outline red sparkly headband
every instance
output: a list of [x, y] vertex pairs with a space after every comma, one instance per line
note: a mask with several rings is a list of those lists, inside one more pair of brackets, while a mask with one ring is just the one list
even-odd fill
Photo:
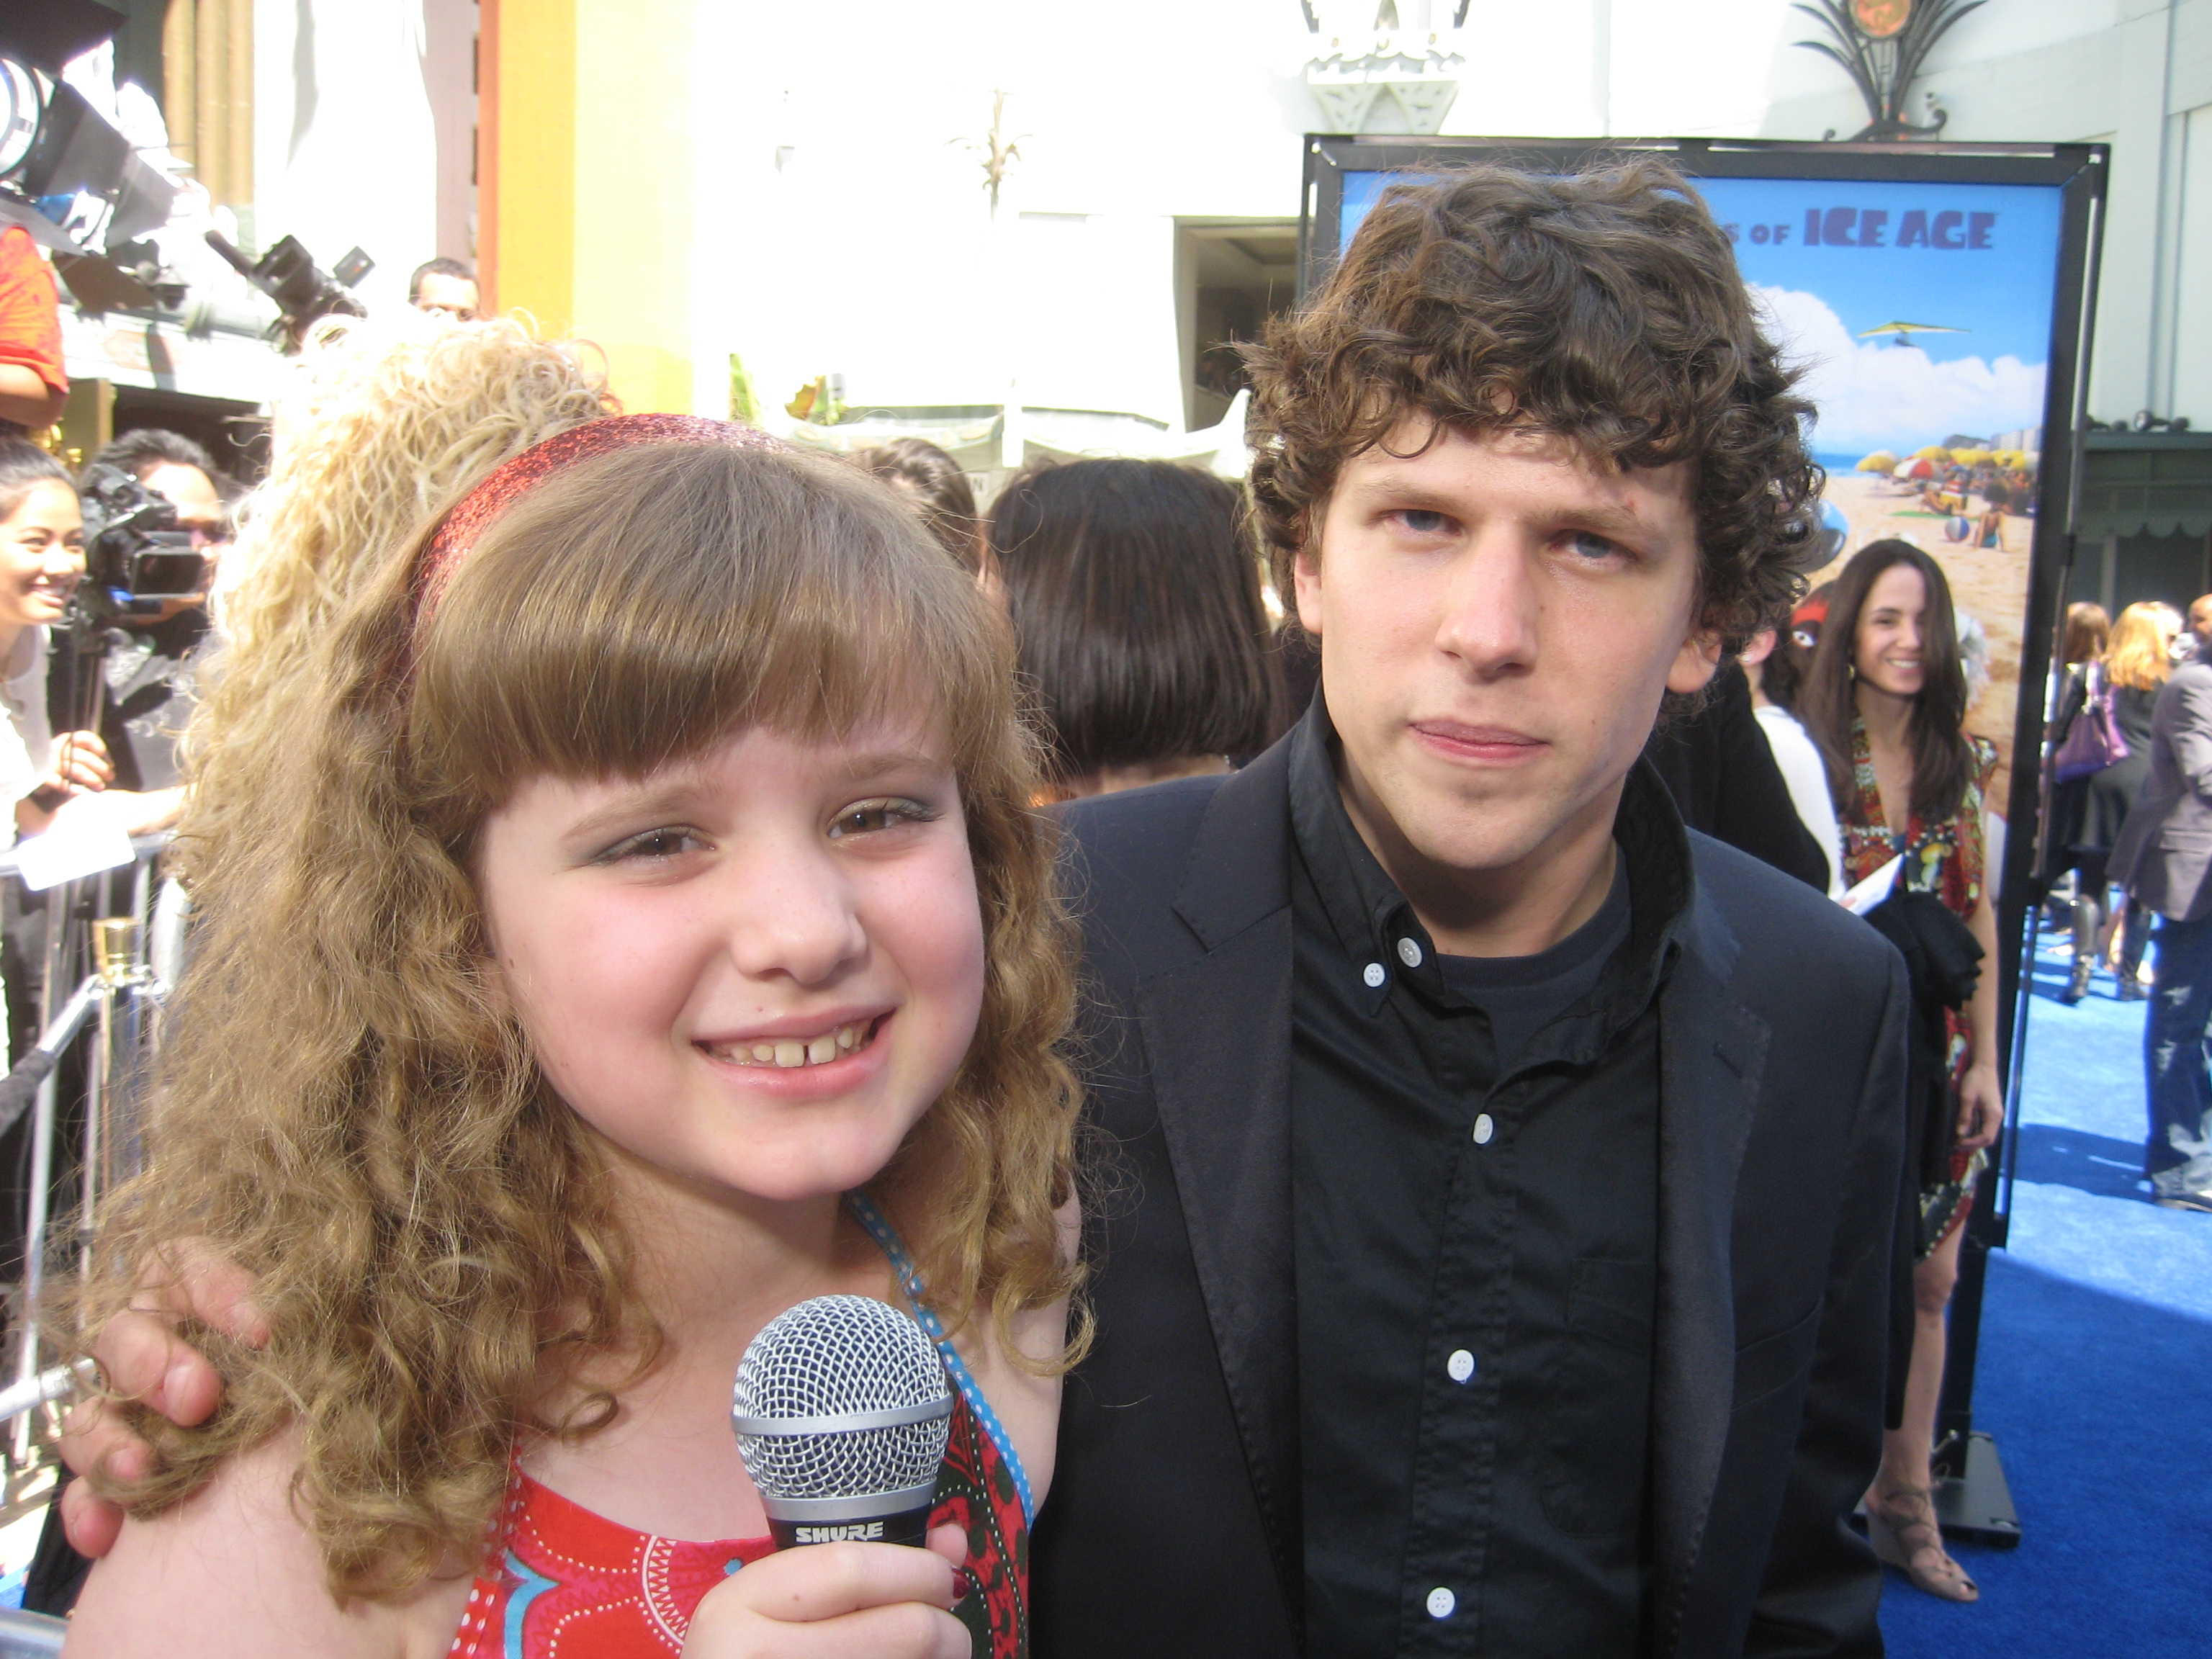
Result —
[[781, 442], [753, 428], [701, 417], [661, 413], [641, 413], [596, 419], [549, 437], [498, 466], [447, 514], [421, 556], [415, 577], [413, 632], [418, 642], [422, 629], [434, 614], [457, 568], [486, 530], [518, 500], [547, 477], [574, 464], [634, 447], [672, 443], [712, 444], [737, 448], [782, 449]]

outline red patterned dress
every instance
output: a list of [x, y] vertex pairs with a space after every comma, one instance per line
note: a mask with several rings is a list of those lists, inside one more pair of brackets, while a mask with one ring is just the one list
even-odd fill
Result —
[[[623, 1527], [561, 1497], [516, 1468], [452, 1649], [449, 1659], [641, 1659], [680, 1654], [693, 1613], [709, 1589], [746, 1565], [773, 1553], [770, 1538], [696, 1543], [664, 1538]], [[931, 1526], [959, 1525], [968, 1535], [966, 1570], [975, 1588], [955, 1611], [971, 1632], [976, 1659], [1024, 1659], [1028, 1650], [1027, 1566], [1034, 1503], [1018, 1455], [921, 1294], [919, 1276], [888, 1222], [865, 1197], [854, 1194], [848, 1206], [886, 1251], [923, 1329], [936, 1340], [958, 1390]]]
[[[1985, 867], [1984, 802], [1998, 760], [1996, 746], [1985, 738], [1968, 736], [1974, 763], [1960, 807], [1954, 814], [1930, 825], [1912, 812], [1902, 836], [1893, 833], [1885, 815], [1863, 721], [1854, 715], [1852, 732], [1855, 788], [1850, 799], [1838, 804], [1844, 842], [1844, 879], [1847, 885], [1861, 883], [1895, 856], [1902, 859], [1897, 878], [1899, 890], [1930, 892], [1962, 921], [1969, 920], [1983, 895]], [[1954, 1151], [1948, 1181], [1922, 1191], [1923, 1259], [1963, 1224], [1970, 1212], [1973, 1183], [1989, 1161], [1984, 1149], [1968, 1153]], [[1948, 1075], [1954, 1096], [1973, 1060], [1972, 1030], [1966, 1010], [1946, 1010]]]

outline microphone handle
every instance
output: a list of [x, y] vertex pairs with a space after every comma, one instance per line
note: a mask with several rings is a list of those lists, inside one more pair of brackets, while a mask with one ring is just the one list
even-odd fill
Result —
[[933, 1504], [926, 1504], [919, 1507], [878, 1515], [836, 1518], [783, 1518], [775, 1515], [771, 1505], [769, 1522], [777, 1549], [838, 1541], [883, 1542], [919, 1547], [924, 1547]]

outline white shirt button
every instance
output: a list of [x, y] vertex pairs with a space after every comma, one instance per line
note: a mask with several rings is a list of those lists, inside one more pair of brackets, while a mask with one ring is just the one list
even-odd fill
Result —
[[1397, 955], [1407, 968], [1419, 968], [1423, 959], [1422, 948], [1415, 939], [1409, 938], [1401, 938], [1397, 944]]
[[1387, 978], [1387, 970], [1381, 963], [1369, 963], [1363, 970], [1363, 981], [1370, 988], [1381, 988]]
[[1455, 1609], [1456, 1599], [1453, 1590], [1445, 1587], [1437, 1587], [1431, 1591], [1426, 1599], [1426, 1608], [1432, 1619], [1442, 1620], [1450, 1617]]
[[1486, 1146], [1493, 1138], [1495, 1127], [1493, 1120], [1488, 1113], [1478, 1114], [1472, 1130], [1472, 1139], [1477, 1146]]
[[1468, 1350], [1455, 1350], [1449, 1356], [1446, 1367], [1449, 1376], [1455, 1383], [1466, 1384], [1477, 1369], [1475, 1358]]

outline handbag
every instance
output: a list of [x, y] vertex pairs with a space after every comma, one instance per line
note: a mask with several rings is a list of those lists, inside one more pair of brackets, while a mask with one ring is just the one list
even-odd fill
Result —
[[1982, 948], [1966, 924], [1930, 892], [1893, 891], [1889, 898], [1866, 912], [1863, 918], [1898, 949], [1905, 959], [1913, 1006], [1909, 1030], [1907, 1093], [1909, 1188], [1917, 1194], [1948, 1180], [1958, 1109], [1950, 1077], [1946, 1010], [1964, 1008], [1972, 995], [1981, 975]]
[[2092, 663], [2086, 671], [2084, 702], [2069, 726], [2051, 759], [2055, 781], [2064, 783], [2100, 772], [2130, 756], [2129, 744], [2118, 722], [2112, 690], [2098, 665]]

